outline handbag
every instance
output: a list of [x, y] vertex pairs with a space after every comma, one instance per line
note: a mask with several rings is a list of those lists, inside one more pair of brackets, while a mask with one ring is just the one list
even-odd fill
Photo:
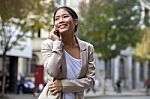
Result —
[[38, 98], [39, 99], [61, 99], [61, 93], [58, 93], [54, 95], [51, 94], [49, 90], [48, 92], [48, 87], [50, 82], [48, 82], [42, 91]]

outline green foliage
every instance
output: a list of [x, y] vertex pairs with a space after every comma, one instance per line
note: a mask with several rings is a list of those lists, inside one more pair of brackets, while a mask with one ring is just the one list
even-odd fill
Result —
[[51, 19], [52, 13], [54, 9], [54, 5], [53, 0], [47, 1], [49, 0], [0, 0], [0, 17], [3, 21], [8, 23], [9, 22], [13, 22], [13, 24], [20, 26], [22, 31], [24, 32], [31, 31], [32, 33], [36, 33], [41, 29], [49, 30], [51, 23]]
[[110, 59], [121, 53], [119, 52], [130, 46], [134, 47], [138, 41], [140, 41], [141, 36], [140, 32], [140, 28], [138, 26], [140, 18], [140, 13], [136, 8], [138, 4], [138, 0], [96, 0], [92, 2], [91, 2], [89, 6], [81, 12], [81, 18], [80, 22], [79, 29], [80, 34], [79, 35], [81, 38], [90, 42], [95, 46], [95, 50], [97, 53], [101, 53], [101, 57], [105, 59]]
[[21, 10], [23, 6], [25, 3], [25, 1], [23, 0], [0, 0], [0, 15], [1, 17], [4, 21], [9, 19], [11, 17], [20, 17]]
[[[3, 42], [2, 47], [4, 51], [10, 50], [13, 46], [17, 46], [21, 44], [19, 42], [25, 41], [26, 37], [30, 37], [29, 36], [25, 34], [28, 33], [29, 31], [32, 33], [32, 37], [34, 37], [34, 34], [39, 32], [40, 29], [49, 30], [51, 25], [51, 19], [52, 13], [54, 9], [53, 0], [15, 0], [0, 0], [1, 4], [0, 2], [0, 41]], [[12, 37], [13, 37], [15, 33], [18, 29], [19, 29], [21, 33], [16, 35], [16, 39], [12, 41]], [[12, 31], [11, 27], [14, 26], [16, 30]]]
[[27, 26], [23, 29], [25, 30], [29, 30], [33, 32], [33, 33], [37, 32], [36, 33], [40, 30], [39, 29], [49, 30], [52, 22], [51, 23], [52, 13], [54, 10], [54, 5], [53, 0], [28, 0], [28, 4], [26, 4], [25, 12], [27, 12], [27, 17], [24, 18], [25, 22], [24, 25]]

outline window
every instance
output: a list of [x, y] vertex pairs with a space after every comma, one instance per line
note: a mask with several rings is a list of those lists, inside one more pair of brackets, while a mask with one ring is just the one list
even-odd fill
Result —
[[144, 81], [144, 67], [143, 62], [139, 63], [141, 64], [140, 67], [140, 80], [143, 81]]
[[123, 58], [121, 58], [120, 61], [119, 72], [120, 78], [124, 79], [125, 77], [125, 63]]
[[150, 62], [149, 60], [148, 69], [148, 79], [150, 79]]
[[111, 61], [110, 60], [106, 60], [105, 63], [105, 71], [106, 75], [105, 73], [106, 77], [107, 78], [111, 78]]

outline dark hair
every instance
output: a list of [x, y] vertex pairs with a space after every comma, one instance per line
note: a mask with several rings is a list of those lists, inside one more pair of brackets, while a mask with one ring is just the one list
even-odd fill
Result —
[[[58, 8], [57, 8], [54, 13], [53, 20], [54, 24], [55, 22], [55, 16], [58, 10], [63, 9], [67, 11], [72, 17], [74, 19], [78, 19], [78, 15], [77, 14], [72, 8], [66, 6], [62, 6]], [[75, 33], [77, 30], [77, 26], [79, 25], [76, 25], [75, 28]]]

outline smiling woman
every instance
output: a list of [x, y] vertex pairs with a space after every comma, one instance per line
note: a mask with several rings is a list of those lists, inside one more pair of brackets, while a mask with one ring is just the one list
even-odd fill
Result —
[[80, 40], [75, 34], [77, 30], [78, 22], [78, 17], [75, 11], [68, 7], [64, 6], [59, 8], [54, 12], [53, 22], [54, 20], [54, 27], [50, 33], [50, 38], [42, 42], [41, 49], [42, 54], [45, 62], [44, 67], [47, 72], [49, 76], [49, 80], [47, 84], [40, 95], [38, 99], [83, 99], [84, 97], [84, 90], [94, 85], [95, 81], [95, 65], [94, 50], [93, 45], [84, 41]]

